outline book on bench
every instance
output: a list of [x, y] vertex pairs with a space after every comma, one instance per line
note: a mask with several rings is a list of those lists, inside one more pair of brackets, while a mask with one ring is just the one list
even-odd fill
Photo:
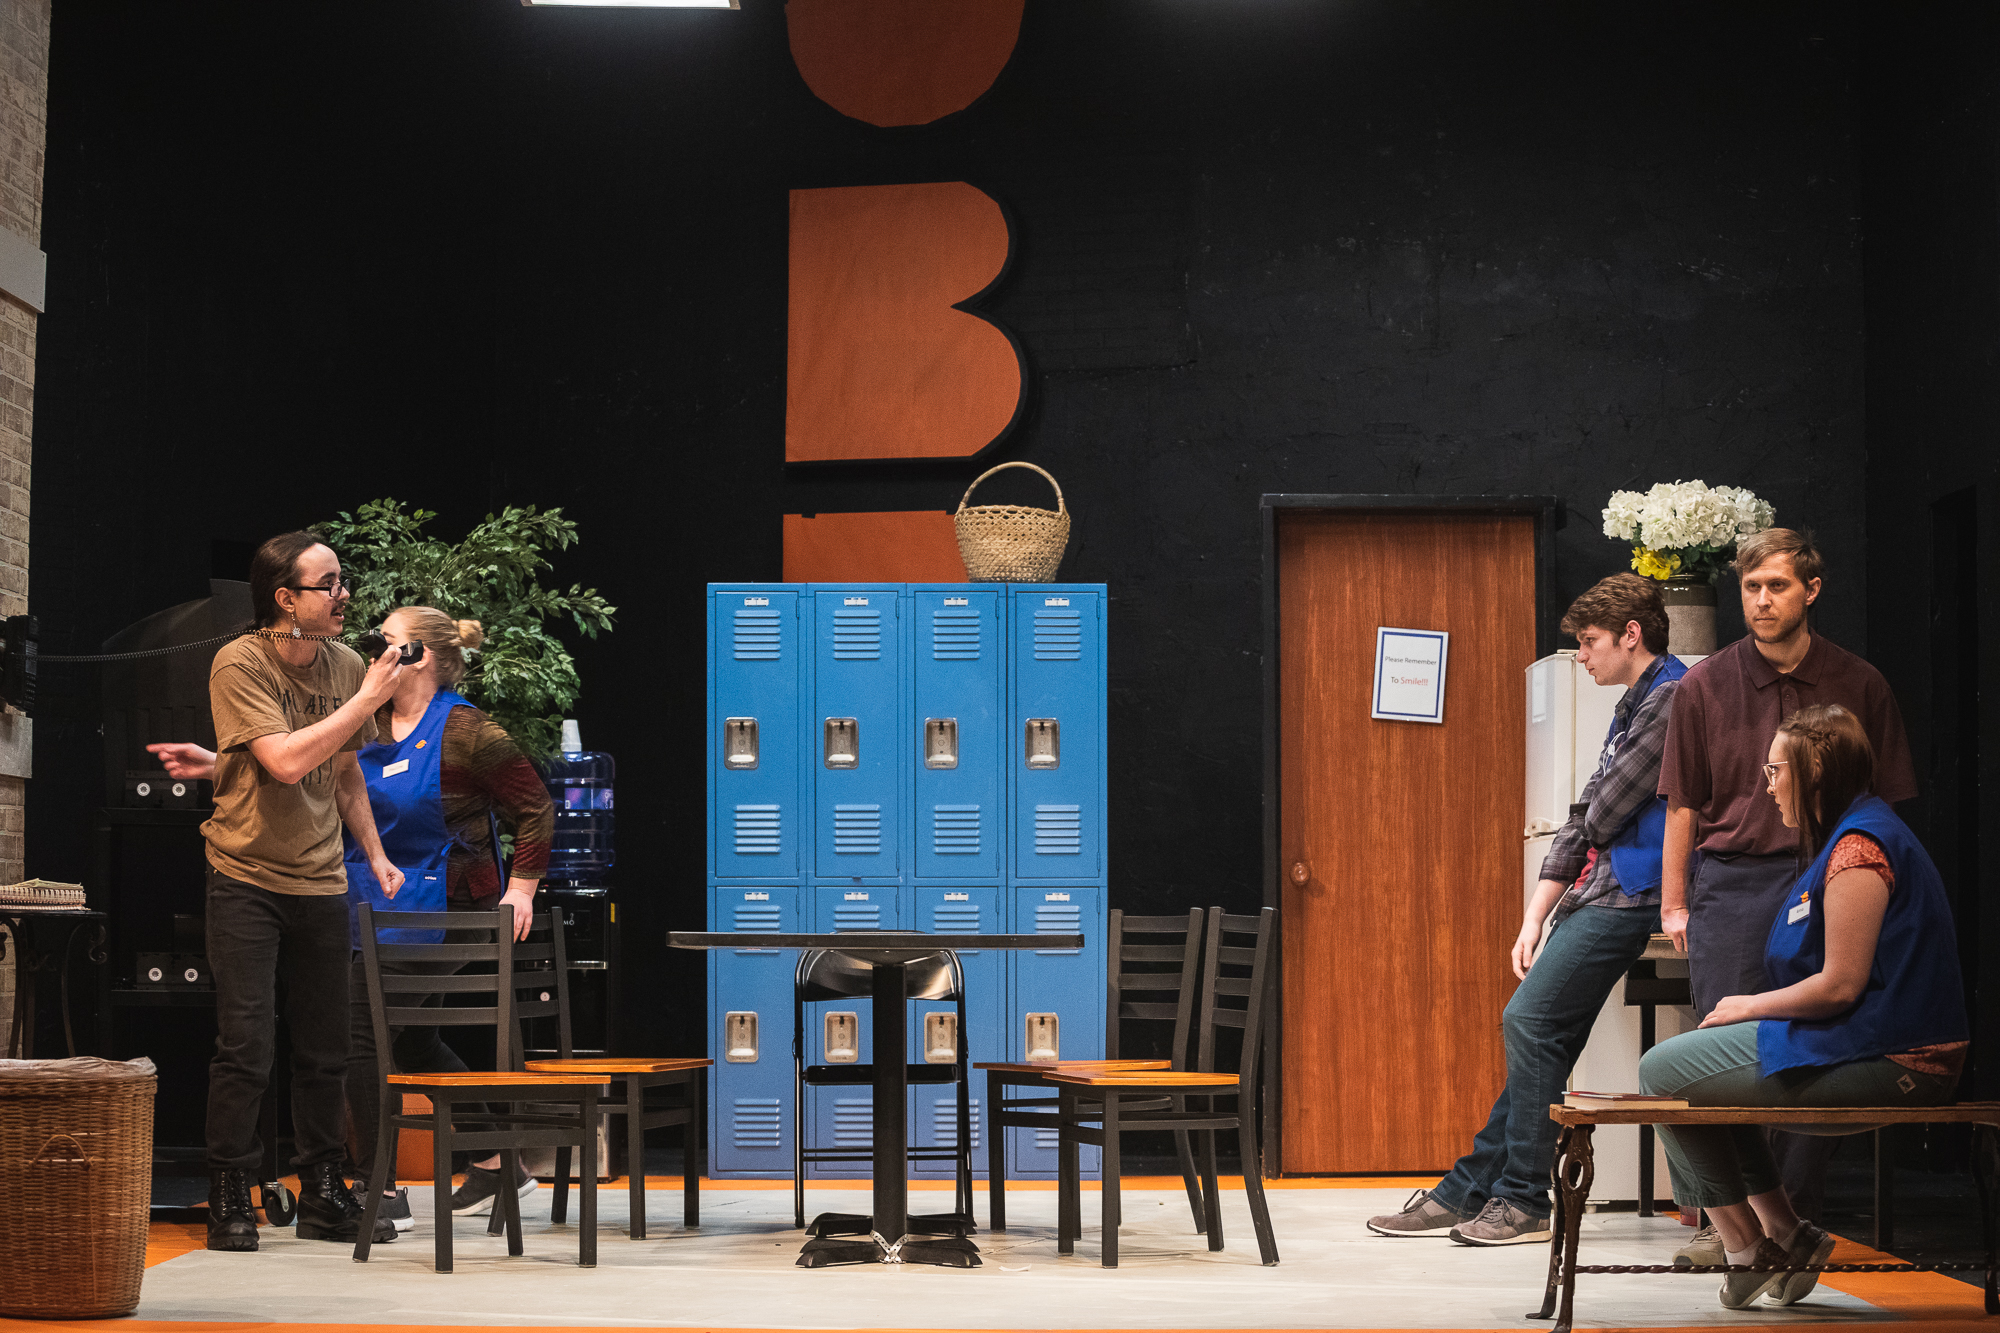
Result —
[[1576, 1109], [1619, 1109], [1676, 1110], [1689, 1109], [1690, 1103], [1685, 1098], [1637, 1093], [1611, 1093], [1577, 1090], [1564, 1093], [1564, 1106]]

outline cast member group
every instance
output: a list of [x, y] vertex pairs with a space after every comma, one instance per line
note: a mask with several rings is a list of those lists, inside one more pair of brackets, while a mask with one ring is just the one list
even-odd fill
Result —
[[[1657, 582], [1629, 573], [1605, 578], [1573, 603], [1560, 625], [1598, 685], [1625, 685], [1597, 768], [1542, 864], [1510, 961], [1521, 983], [1504, 1011], [1507, 1083], [1472, 1146], [1440, 1183], [1366, 1225], [1384, 1237], [1444, 1237], [1469, 1247], [1549, 1242], [1556, 1104], [1609, 993], [1662, 928], [1687, 954], [1697, 1028], [1656, 1045], [1639, 1062], [1641, 1090], [1702, 1106], [1919, 1108], [1951, 1101], [1965, 1060], [1969, 1036], [1950, 904], [1936, 866], [1892, 807], [1918, 794], [1902, 720], [1887, 683], [1872, 665], [1810, 630], [1807, 611], [1823, 593], [1822, 558], [1809, 536], [1776, 527], [1741, 540], [1735, 563], [1747, 635], [1689, 668], [1667, 653], [1667, 617]], [[1834, 1240], [1809, 1218], [1820, 1209], [1834, 1137], [1747, 1126], [1661, 1126], [1677, 1205], [1707, 1221], [1673, 1256], [1675, 1266], [1825, 1264]], [[1817, 1273], [1728, 1272], [1719, 1293], [1724, 1307], [1796, 1303], [1817, 1285]]]
[[[1807, 611], [1823, 593], [1822, 558], [1809, 536], [1776, 527], [1741, 540], [1735, 563], [1747, 635], [1689, 668], [1667, 652], [1668, 620], [1657, 582], [1627, 572], [1601, 580], [1570, 607], [1561, 626], [1598, 684], [1625, 686], [1596, 771], [1546, 857], [1509, 960], [1521, 983], [1504, 1011], [1507, 1081], [1484, 1128], [1444, 1180], [1367, 1225], [1383, 1237], [1440, 1237], [1474, 1247], [1548, 1241], [1555, 1126], [1549, 1119], [1608, 993], [1661, 929], [1687, 951], [1697, 1028], [1656, 1045], [1639, 1064], [1641, 1088], [1702, 1106], [1934, 1106], [1952, 1099], [1969, 1041], [1950, 909], [1937, 869], [1892, 806], [1918, 794], [1901, 716], [1880, 672], [1810, 629]], [[208, 1101], [209, 1249], [254, 1252], [259, 1236], [250, 1190], [262, 1153], [256, 1127], [273, 1057], [278, 976], [287, 979], [300, 1237], [356, 1241], [364, 1203], [345, 1180], [351, 1122], [357, 1175], [368, 1180], [378, 1149], [380, 1070], [353, 927], [357, 902], [419, 910], [512, 908], [518, 938], [526, 935], [553, 828], [552, 804], [538, 775], [503, 729], [452, 690], [481, 641], [480, 625], [420, 605], [395, 610], [380, 627], [384, 649], [372, 663], [339, 642], [352, 589], [335, 552], [310, 533], [285, 533], [258, 548], [249, 579], [257, 626], [219, 651], [210, 674], [218, 752], [181, 744], [153, 746], [175, 777], [213, 777], [215, 814], [208, 822], [207, 940], [219, 1030]], [[1835, 1139], [1747, 1126], [1662, 1126], [1677, 1204], [1707, 1221], [1674, 1256], [1676, 1264], [1824, 1264], [1834, 1242], [1814, 1221]], [[1815, 1287], [1816, 1273], [1726, 1273], [1721, 1304], [1795, 1303]], [[395, 1066], [410, 1073], [464, 1069], [435, 1027], [391, 1030]], [[501, 1179], [498, 1155], [473, 1164], [451, 1203], [455, 1214], [489, 1212], [500, 1191], [532, 1192], [532, 1178]], [[406, 1192], [390, 1189], [377, 1216], [376, 1243], [412, 1226]], [[499, 858], [496, 815], [515, 830], [511, 865]]]

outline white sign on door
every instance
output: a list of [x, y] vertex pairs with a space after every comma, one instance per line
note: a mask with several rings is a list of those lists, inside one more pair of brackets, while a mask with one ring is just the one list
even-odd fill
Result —
[[1443, 719], [1449, 632], [1390, 628], [1378, 628], [1371, 717], [1375, 719], [1441, 723]]

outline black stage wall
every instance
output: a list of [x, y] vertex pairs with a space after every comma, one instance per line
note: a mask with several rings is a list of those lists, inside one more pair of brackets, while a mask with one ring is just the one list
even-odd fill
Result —
[[[623, 608], [615, 634], [580, 646], [586, 740], [619, 756], [623, 894], [634, 979], [667, 1002], [632, 1006], [634, 1049], [682, 1049], [700, 1002], [693, 969], [664, 958], [659, 932], [701, 920], [703, 581], [779, 577], [781, 513], [949, 507], [983, 463], [788, 471], [782, 462], [787, 188], [966, 178], [1011, 210], [1018, 255], [992, 306], [1030, 356], [1032, 411], [993, 456], [1033, 459], [1059, 475], [1078, 520], [1065, 576], [1111, 584], [1114, 902], [1134, 910], [1259, 902], [1258, 496], [1266, 491], [1560, 494], [1572, 509], [1556, 572], [1564, 600], [1625, 561], [1596, 518], [1609, 490], [1686, 477], [1748, 485], [1821, 535], [1833, 558], [1820, 628], [1858, 651], [1922, 634], [1928, 556], [1868, 588], [1878, 506], [1928, 504], [1897, 481], [1929, 439], [1903, 438], [1871, 468], [1863, 425], [1862, 22], [1851, 3], [1624, 5], [1402, 0], [1030, 0], [1016, 57], [984, 102], [937, 126], [888, 132], [847, 120], [812, 97], [790, 64], [778, 0], [723, 14], [524, 9], [511, 0], [176, 6], [102, 0], [58, 9], [53, 35], [33, 580], [47, 652], [85, 651], [136, 617], [204, 592], [217, 552], [383, 494], [439, 509], [452, 530], [507, 502], [563, 506], [584, 528], [556, 575], [602, 587]], [[51, 666], [29, 805], [29, 872], [79, 879], [98, 782], [94, 681]]]
[[1871, 655], [1898, 691], [1917, 754], [1924, 797], [1910, 813], [1954, 893], [1964, 969], [1977, 990], [1974, 1055], [1962, 1096], [2000, 1097], [2000, 910], [1991, 863], [2000, 826], [2000, 708], [1995, 705], [1993, 665], [2000, 656], [2000, 337], [2000, 14], [1990, 6], [1902, 7], [1884, 4], [1866, 10], [1862, 206], [1866, 220], [1868, 568]]

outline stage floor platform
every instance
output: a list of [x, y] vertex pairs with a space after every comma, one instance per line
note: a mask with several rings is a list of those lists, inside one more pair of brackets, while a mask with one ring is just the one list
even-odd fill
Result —
[[[320, 1332], [425, 1328], [990, 1329], [1547, 1329], [1523, 1314], [1539, 1305], [1547, 1251], [1539, 1244], [1475, 1250], [1442, 1239], [1388, 1240], [1365, 1231], [1366, 1217], [1396, 1208], [1419, 1181], [1282, 1181], [1270, 1193], [1282, 1264], [1261, 1267], [1239, 1181], [1225, 1196], [1225, 1251], [1211, 1253], [1192, 1231], [1178, 1180], [1152, 1178], [1128, 1183], [1120, 1269], [1099, 1265], [1095, 1188], [1085, 1198], [1086, 1232], [1073, 1257], [1057, 1257], [1054, 1238], [1055, 1193], [1047, 1184], [1009, 1187], [1010, 1232], [975, 1236], [985, 1263], [975, 1270], [873, 1265], [811, 1271], [794, 1266], [803, 1236], [792, 1228], [788, 1182], [715, 1182], [704, 1187], [700, 1230], [680, 1228], [677, 1181], [650, 1180], [648, 1240], [626, 1237], [624, 1186], [602, 1188], [598, 1268], [577, 1268], [575, 1226], [549, 1224], [547, 1187], [526, 1200], [526, 1254], [511, 1259], [479, 1218], [456, 1219], [454, 1273], [433, 1273], [429, 1189], [411, 1189], [417, 1227], [358, 1266], [345, 1246], [296, 1239], [288, 1229], [264, 1229], [257, 1255], [207, 1253], [199, 1226], [155, 1224], [141, 1306], [135, 1317], [85, 1326], [135, 1333], [219, 1333], [253, 1326], [298, 1325]], [[1718, 1306], [1715, 1276], [1584, 1276], [1578, 1281], [1578, 1327], [1748, 1329], [1890, 1324], [2000, 1329], [1982, 1315], [1978, 1288], [1937, 1275], [1833, 1275], [1803, 1304], [1732, 1312]], [[1659, 1263], [1689, 1232], [1674, 1221], [1600, 1212], [1583, 1221], [1586, 1262]], [[821, 1183], [808, 1192], [809, 1211], [866, 1211], [864, 1184]], [[1876, 1252], [1844, 1241], [1835, 1261], [1880, 1261]], [[913, 1205], [943, 1199], [917, 1184]]]

